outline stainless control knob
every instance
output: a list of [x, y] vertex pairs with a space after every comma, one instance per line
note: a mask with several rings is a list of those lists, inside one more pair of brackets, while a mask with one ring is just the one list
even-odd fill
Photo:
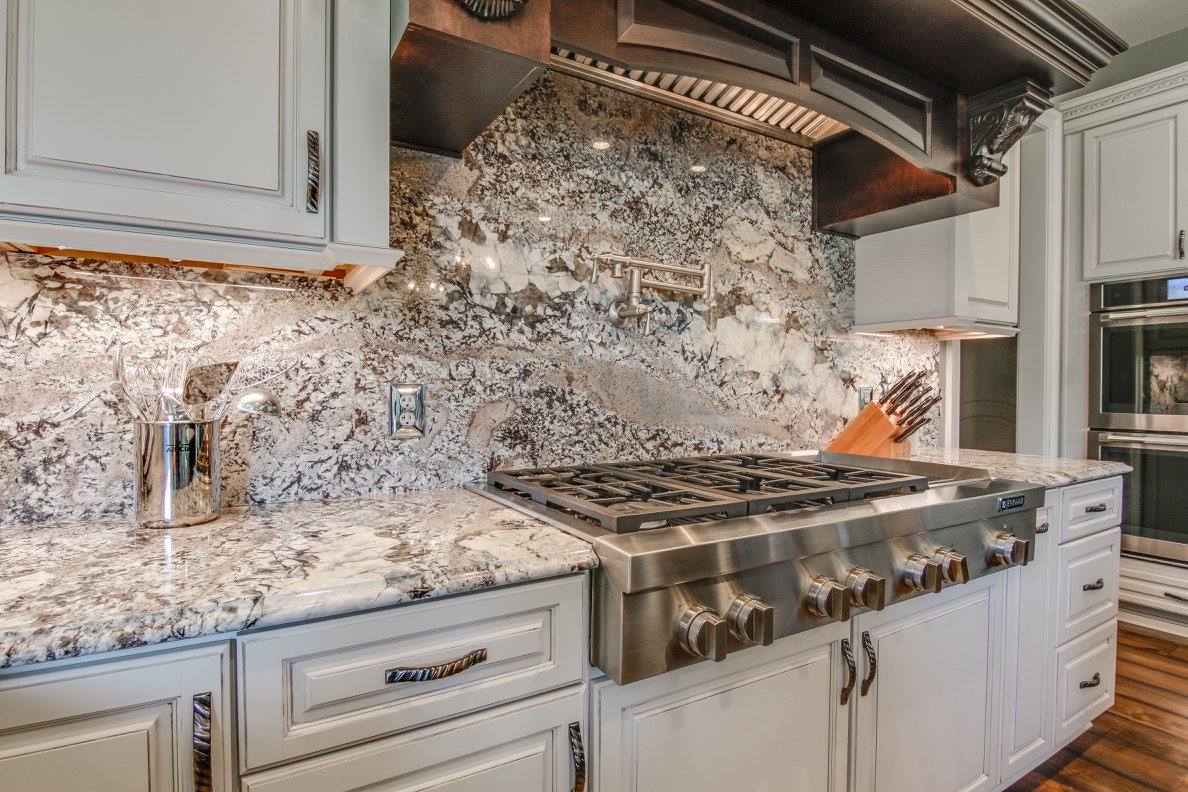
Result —
[[913, 554], [906, 560], [903, 576], [903, 582], [915, 591], [939, 593], [942, 587], [941, 565], [935, 561], [922, 555]]
[[1010, 533], [998, 533], [992, 541], [990, 549], [993, 561], [998, 564], [1007, 565], [1026, 565], [1030, 559], [1030, 550], [1031, 542]]
[[865, 607], [877, 611], [883, 610], [886, 604], [886, 579], [867, 569], [859, 567], [850, 568], [845, 585], [851, 594], [854, 606]]
[[834, 579], [818, 576], [812, 582], [807, 593], [805, 604], [808, 611], [814, 615], [833, 619], [837, 621], [849, 621], [850, 615], [851, 601], [852, 597], [849, 591]]
[[726, 658], [727, 651], [728, 627], [726, 621], [718, 616], [714, 610], [698, 606], [686, 610], [680, 618], [678, 625], [678, 639], [681, 645], [692, 654], [718, 663]]
[[733, 601], [728, 609], [726, 618], [732, 632], [737, 639], [745, 643], [767, 646], [774, 642], [774, 608], [757, 597], [744, 594]]
[[932, 559], [940, 564], [942, 577], [946, 582], [962, 584], [967, 583], [970, 578], [967, 557], [951, 548], [943, 547], [937, 549], [932, 555]]

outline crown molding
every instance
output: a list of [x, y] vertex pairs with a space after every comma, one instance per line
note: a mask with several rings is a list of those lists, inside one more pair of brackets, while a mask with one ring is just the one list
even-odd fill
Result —
[[1066, 121], [1079, 118], [1120, 105], [1188, 85], [1188, 63], [1184, 63], [1107, 88], [1100, 91], [1059, 102], [1057, 106]]

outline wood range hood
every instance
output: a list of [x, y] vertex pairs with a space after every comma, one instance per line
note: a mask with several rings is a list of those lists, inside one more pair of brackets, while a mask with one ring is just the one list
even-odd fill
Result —
[[817, 230], [858, 237], [997, 206], [1004, 154], [1050, 105], [1050, 97], [1082, 86], [1127, 45], [1070, 0], [406, 0], [394, 4], [391, 131], [393, 143], [457, 156], [546, 68], [562, 71], [814, 150], [814, 223]]

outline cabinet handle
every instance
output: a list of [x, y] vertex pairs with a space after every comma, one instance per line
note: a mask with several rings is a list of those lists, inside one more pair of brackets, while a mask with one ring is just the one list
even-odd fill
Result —
[[1188, 597], [1187, 597], [1170, 592], [1164, 592], [1163, 595], [1164, 597], [1180, 602], [1184, 602], [1188, 603]]
[[573, 722], [568, 726], [569, 742], [574, 780], [572, 792], [584, 792], [586, 785], [586, 763], [581, 731], [580, 722]]
[[1108, 504], [1103, 502], [1095, 505], [1085, 507], [1084, 510], [1086, 514], [1101, 513], [1108, 511]]
[[1039, 535], [1042, 534], [1046, 534], [1050, 529], [1050, 522], [1044, 521], [1036, 526], [1035, 530], [1035, 534]]
[[318, 213], [320, 200], [321, 162], [320, 135], [316, 130], [308, 130], [307, 135], [307, 174], [306, 197], [306, 212], [311, 213]]
[[1095, 688], [1101, 684], [1101, 677], [1100, 673], [1095, 673], [1090, 681], [1083, 681], [1079, 683], [1081, 689]]
[[1178, 239], [1178, 256], [1182, 261], [1185, 257], [1185, 230], [1179, 230]]
[[877, 656], [869, 632], [864, 631], [862, 635], [862, 641], [868, 662], [867, 675], [863, 678], [861, 688], [861, 696], [866, 696], [877, 675]]
[[843, 706], [847, 704], [855, 687], [857, 680], [857, 671], [855, 659], [849, 639], [842, 639], [841, 644], [841, 652], [846, 662], [848, 675], [846, 683], [841, 692], [840, 702]]
[[462, 657], [449, 662], [433, 666], [393, 668], [385, 671], [385, 684], [412, 682], [431, 681], [455, 675], [464, 671], [488, 659], [488, 651], [485, 647], [473, 651]]
[[192, 696], [192, 751], [193, 773], [193, 792], [212, 792], [212, 751], [211, 718], [212, 692], [206, 692]]
[[1105, 583], [1103, 578], [1098, 578], [1095, 583], [1088, 584], [1084, 584], [1082, 588], [1084, 592], [1097, 591], [1104, 589]]

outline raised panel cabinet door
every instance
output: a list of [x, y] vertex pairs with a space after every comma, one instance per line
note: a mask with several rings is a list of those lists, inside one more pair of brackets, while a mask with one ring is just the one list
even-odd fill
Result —
[[1000, 181], [999, 203], [996, 207], [958, 216], [950, 221], [954, 226], [954, 283], [957, 290], [954, 301], [956, 315], [1012, 325], [1018, 322], [1019, 264], [1019, 222], [1020, 162], [1019, 147], [1015, 146], [1006, 155], [1008, 172]]
[[[998, 737], [1002, 642], [1003, 574], [994, 574], [951, 589], [939, 596], [923, 597], [886, 610], [861, 614], [854, 622], [855, 640], [859, 642], [859, 674], [871, 681], [856, 692], [854, 791], [861, 792], [982, 792], [998, 786]], [[873, 670], [866, 648], [875, 659]]]
[[1181, 232], [1188, 230], [1188, 106], [1180, 105], [1153, 111], [1085, 131], [1083, 157], [1084, 169], [1083, 246], [1085, 279], [1096, 280], [1173, 270], [1186, 266], [1181, 253]]
[[585, 699], [584, 685], [559, 691], [330, 754], [245, 776], [241, 786], [244, 792], [480, 792], [566, 792], [579, 787], [575, 777], [584, 778], [584, 753], [579, 751], [583, 738], [582, 722]]
[[0, 679], [0, 792], [226, 792], [232, 792], [234, 770], [231, 760], [231, 706], [229, 646], [217, 645]]
[[1037, 512], [1037, 533], [1035, 539], [1035, 560], [1026, 566], [1013, 568], [1005, 576], [1005, 626], [1001, 754], [1001, 772], [1004, 780], [1021, 776], [1051, 752], [1054, 736], [1054, 700], [1051, 694], [1054, 669], [1055, 640], [1051, 614], [1057, 576], [1057, 551], [1059, 495], [1050, 489], [1047, 494], [1047, 505]]
[[328, 0], [210, 0], [201, 4], [177, 0], [10, 0], [4, 20], [7, 48], [4, 112], [6, 116], [5, 167], [0, 182], [0, 210], [14, 214], [255, 238], [321, 240], [326, 237], [323, 160], [328, 145]]
[[848, 708], [840, 703], [840, 693], [850, 675], [840, 649], [844, 628], [834, 625], [778, 641], [771, 647], [742, 650], [721, 663], [704, 663], [623, 686], [605, 680], [592, 686], [592, 729], [596, 731], [594, 765], [599, 792], [717, 792], [721, 790], [843, 792], [847, 787]]

